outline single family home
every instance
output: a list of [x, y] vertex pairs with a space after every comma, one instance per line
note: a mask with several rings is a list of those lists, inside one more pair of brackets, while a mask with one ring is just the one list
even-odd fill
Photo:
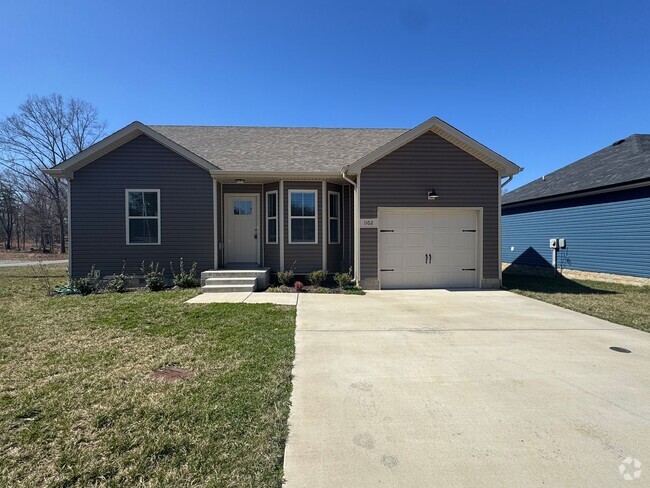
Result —
[[355, 280], [365, 288], [499, 288], [501, 275], [500, 238], [500, 199], [502, 182], [521, 172], [521, 168], [435, 116], [412, 129], [369, 129], [190, 126], [160, 126], [134, 122], [46, 172], [69, 181], [69, 226], [70, 272], [73, 277], [85, 276], [93, 266], [103, 276], [121, 272], [123, 260], [129, 272], [137, 272], [141, 262], [196, 261], [200, 271], [224, 270], [223, 279], [228, 279], [228, 271], [293, 269], [297, 275], [324, 268], [330, 272], [353, 269]]
[[564, 239], [564, 247], [558, 250], [556, 266], [566, 269], [650, 278], [650, 134], [633, 134], [573, 163], [504, 195], [503, 200], [503, 260], [526, 272], [553, 267], [553, 251], [550, 247], [550, 239]]

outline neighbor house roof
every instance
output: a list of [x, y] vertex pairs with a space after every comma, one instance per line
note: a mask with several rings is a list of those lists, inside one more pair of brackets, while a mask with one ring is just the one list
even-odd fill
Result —
[[136, 121], [45, 172], [54, 176], [70, 178], [76, 170], [141, 135], [146, 135], [214, 174], [226, 173], [339, 174], [345, 167], [350, 174], [356, 174], [364, 167], [405, 144], [427, 131], [431, 130], [496, 169], [504, 176], [516, 174], [522, 169], [508, 160], [437, 118], [433, 117], [412, 129], [376, 129], [269, 127], [198, 126], [146, 125]]
[[504, 205], [565, 195], [571, 195], [582, 192], [632, 183], [650, 179], [650, 134], [634, 134], [543, 177], [505, 194], [501, 200]]

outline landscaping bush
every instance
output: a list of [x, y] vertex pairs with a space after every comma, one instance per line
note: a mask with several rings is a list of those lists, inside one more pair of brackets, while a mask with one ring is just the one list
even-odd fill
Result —
[[294, 287], [299, 294], [304, 289], [304, 285], [302, 282], [298, 281], [296, 281], [294, 285]]
[[75, 292], [85, 296], [92, 294], [97, 292], [99, 288], [99, 278], [95, 274], [95, 266], [93, 265], [90, 271], [86, 277], [76, 279], [71, 281], [71, 287]]
[[294, 276], [294, 272], [291, 268], [290, 270], [286, 270], [280, 271], [277, 272], [277, 278], [280, 284], [286, 286], [291, 286], [291, 282], [293, 281]]
[[319, 270], [309, 273], [308, 278], [308, 279], [312, 286], [319, 287], [327, 278], [327, 270]]
[[337, 284], [339, 288], [344, 289], [350, 287], [353, 281], [352, 274], [352, 268], [350, 268], [348, 272], [338, 273], [334, 274], [334, 279]]
[[159, 263], [150, 262], [148, 271], [143, 260], [140, 268], [144, 277], [145, 283], [146, 288], [151, 291], [154, 292], [162, 290], [165, 288], [165, 284], [164, 273], [165, 269], [159, 270]]
[[106, 285], [106, 289], [111, 292], [123, 293], [127, 291], [131, 280], [133, 279], [133, 275], [127, 275], [125, 272], [126, 265], [126, 261], [123, 261], [123, 265], [122, 270], [120, 274], [116, 275], [109, 279]]
[[177, 275], [174, 271], [173, 265], [170, 261], [170, 267], [173, 277], [173, 281], [174, 285], [180, 288], [193, 288], [198, 287], [200, 283], [197, 274], [197, 262], [194, 261], [189, 272], [185, 272], [183, 258], [180, 258], [179, 268], [179, 272]]

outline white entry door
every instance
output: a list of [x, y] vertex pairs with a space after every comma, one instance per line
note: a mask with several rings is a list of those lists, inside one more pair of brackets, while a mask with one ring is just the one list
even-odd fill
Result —
[[258, 207], [259, 199], [258, 195], [242, 194], [226, 194], [225, 199], [224, 211], [225, 217], [225, 260], [226, 264], [242, 264], [255, 265], [259, 264], [259, 220]]
[[379, 222], [379, 269], [382, 288], [465, 288], [478, 286], [478, 238], [479, 232], [477, 211], [460, 209], [392, 209], [380, 211]]

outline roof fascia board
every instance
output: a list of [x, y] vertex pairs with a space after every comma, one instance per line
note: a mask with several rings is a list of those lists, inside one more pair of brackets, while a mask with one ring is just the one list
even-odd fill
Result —
[[497, 170], [503, 176], [515, 175], [524, 169], [522, 168], [461, 132], [437, 117], [433, 117], [408, 131], [381, 147], [369, 153], [347, 167], [346, 171], [352, 174], [357, 174], [363, 169], [429, 131], [433, 132], [468, 153]]
[[137, 120], [112, 134], [74, 156], [60, 163], [53, 168], [43, 171], [47, 174], [57, 177], [72, 178], [74, 172], [104, 155], [132, 140], [140, 135], [146, 135], [152, 139], [188, 160], [208, 171], [215, 169], [214, 165], [205, 160], [142, 123]]
[[548, 203], [558, 201], [567, 200], [602, 194], [612, 193], [614, 192], [645, 187], [650, 186], [650, 179], [633, 183], [614, 185], [616, 186], [603, 187], [596, 189], [579, 191], [546, 197], [542, 197], [509, 203], [503, 203], [502, 208], [517, 208], [532, 205]]

